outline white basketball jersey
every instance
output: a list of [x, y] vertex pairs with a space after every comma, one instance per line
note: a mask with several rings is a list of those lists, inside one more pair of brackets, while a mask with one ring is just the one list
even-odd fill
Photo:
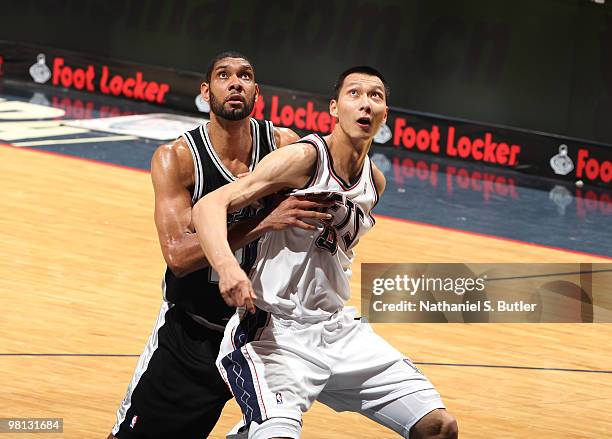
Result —
[[350, 297], [349, 278], [354, 255], [353, 250], [359, 239], [375, 224], [370, 212], [379, 199], [374, 184], [370, 159], [366, 157], [360, 177], [356, 183], [348, 187], [334, 172], [332, 160], [328, 147], [322, 138], [315, 134], [304, 137], [298, 142], [311, 144], [317, 149], [318, 157], [316, 169], [311, 180], [305, 188], [293, 191], [294, 196], [312, 193], [323, 194], [336, 203], [327, 210], [333, 217], [326, 226], [319, 223], [315, 232], [294, 227], [268, 233], [262, 237], [259, 243], [257, 260], [251, 272], [251, 280], [257, 297], [256, 304], [261, 309], [298, 320], [317, 321], [326, 319], [343, 306]]

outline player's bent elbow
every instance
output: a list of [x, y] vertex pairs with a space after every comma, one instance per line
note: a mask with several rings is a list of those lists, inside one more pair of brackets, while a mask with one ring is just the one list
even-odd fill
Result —
[[192, 271], [190, 268], [187, 256], [179, 243], [168, 243], [166, 244], [162, 244], [162, 251], [166, 263], [171, 272], [178, 278], [184, 277]]
[[204, 226], [208, 222], [207, 217], [212, 212], [218, 212], [223, 209], [227, 212], [229, 202], [227, 198], [227, 194], [222, 188], [206, 195], [195, 203], [192, 209], [192, 223], [197, 233], [202, 233]]
[[204, 213], [210, 209], [214, 208], [215, 202], [215, 198], [213, 193], [208, 194], [196, 202], [192, 209], [192, 222], [197, 230], [199, 225], [205, 222], [204, 217]]
[[203, 214], [206, 208], [206, 200], [204, 200], [205, 197], [196, 202], [192, 209], [191, 215], [192, 223], [196, 233], [201, 232], [200, 228], [202, 223], [206, 221], [203, 219]]
[[203, 197], [194, 204], [192, 210], [191, 214], [192, 216], [192, 222], [195, 226], [201, 220], [203, 209], [205, 206], [206, 201], [205, 198], [207, 197]]

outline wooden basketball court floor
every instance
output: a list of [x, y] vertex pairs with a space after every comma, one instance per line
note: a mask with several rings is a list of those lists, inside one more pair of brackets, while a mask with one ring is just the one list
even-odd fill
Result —
[[[0, 417], [63, 417], [65, 438], [102, 438], [108, 434], [140, 353], [150, 333], [161, 302], [160, 282], [164, 266], [153, 223], [153, 197], [149, 175], [145, 172], [14, 147], [0, 146], [0, 258], [2, 309], [0, 327]], [[374, 329], [419, 365], [436, 386], [451, 412], [458, 418], [461, 438], [602, 438], [612, 434], [612, 324], [378, 324]], [[350, 305], [359, 306], [360, 262], [594, 262], [611, 260], [382, 218], [372, 232], [359, 243]], [[317, 402], [304, 419], [303, 438], [390, 438], [396, 435], [361, 416], [348, 413], [336, 413]], [[229, 403], [211, 437], [220, 439], [240, 416], [234, 401]], [[2, 438], [33, 436], [2, 434]]]

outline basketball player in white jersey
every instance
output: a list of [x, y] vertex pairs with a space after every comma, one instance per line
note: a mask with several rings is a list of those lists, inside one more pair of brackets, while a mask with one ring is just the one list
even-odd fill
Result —
[[[302, 415], [316, 399], [337, 410], [358, 412], [408, 438], [458, 438], [457, 423], [447, 411], [433, 385], [412, 363], [365, 324], [354, 318], [355, 310], [343, 308], [350, 295], [348, 278], [354, 245], [375, 224], [371, 212], [385, 186], [385, 178], [367, 156], [374, 136], [387, 116], [387, 85], [379, 71], [361, 65], [339, 75], [329, 112], [339, 120], [329, 137], [310, 135], [265, 157], [250, 175], [206, 195], [194, 207], [194, 225], [205, 253], [220, 277], [220, 291], [226, 303], [240, 307], [226, 327], [217, 362], [220, 371], [242, 409], [249, 439], [300, 438]], [[240, 267], [227, 242], [226, 215], [271, 193], [292, 188], [294, 194], [324, 193], [335, 205], [327, 209], [327, 224], [312, 224], [310, 229], [290, 229], [267, 233], [259, 242], [257, 259], [249, 277]]]

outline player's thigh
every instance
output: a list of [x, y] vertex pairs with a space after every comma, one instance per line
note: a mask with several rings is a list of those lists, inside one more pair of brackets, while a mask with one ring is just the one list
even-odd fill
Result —
[[368, 324], [356, 323], [351, 326], [349, 332], [338, 343], [333, 346], [333, 352], [337, 357], [334, 362], [332, 375], [324, 388], [323, 393], [319, 399], [329, 401], [331, 406], [338, 411], [358, 411], [381, 405], [405, 395], [423, 390], [434, 389], [433, 385], [423, 373], [405, 356], [372, 330]]
[[256, 340], [248, 341], [244, 346], [234, 343], [237, 348], [217, 361], [224, 377], [230, 387], [246, 419], [247, 424], [253, 421], [261, 422], [271, 418], [288, 418], [301, 421], [301, 414], [308, 410], [324, 386], [330, 374], [329, 366], [317, 359], [321, 356], [316, 353], [316, 347], [307, 347], [302, 340], [314, 337], [311, 333], [317, 328], [307, 328], [297, 332], [290, 328], [275, 328], [272, 324], [265, 327]]

